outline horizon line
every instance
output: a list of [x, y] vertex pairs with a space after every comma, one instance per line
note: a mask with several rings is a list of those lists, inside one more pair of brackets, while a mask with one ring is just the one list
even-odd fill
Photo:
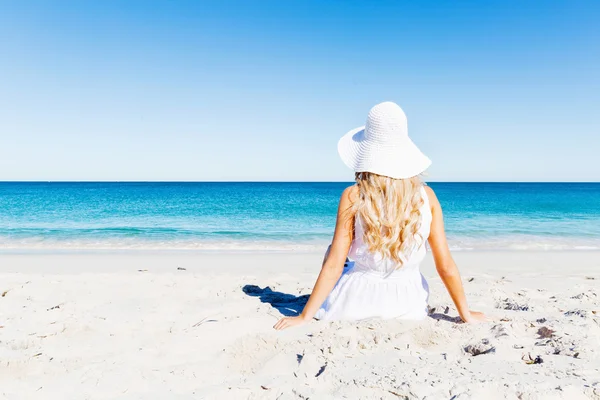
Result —
[[[283, 180], [206, 180], [164, 180], [166, 181], [154, 180], [6, 180], [8, 181], [0, 180], [0, 184], [11, 183], [353, 183], [352, 179], [347, 181], [343, 180], [328, 181], [294, 180], [287, 181]], [[470, 180], [466, 181], [452, 180], [443, 180], [439, 181], [424, 181], [428, 183], [513, 183], [558, 184], [591, 183], [593, 184], [600, 183], [600, 181], [499, 181], [478, 181]]]

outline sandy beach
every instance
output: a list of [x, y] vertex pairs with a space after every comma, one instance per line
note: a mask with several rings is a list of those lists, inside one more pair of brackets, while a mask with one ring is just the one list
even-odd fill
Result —
[[470, 325], [456, 323], [457, 314], [435, 271], [429, 255], [422, 270], [431, 287], [431, 317], [421, 322], [371, 320], [358, 322], [313, 322], [297, 329], [275, 332], [271, 327], [281, 315], [291, 315], [300, 310], [319, 270], [322, 253], [212, 253], [158, 252], [31, 254], [5, 254], [0, 256], [0, 396], [7, 399], [478, 399], [600, 399], [600, 252], [573, 252], [461, 252], [454, 254], [461, 270], [470, 306], [497, 318], [492, 324]]

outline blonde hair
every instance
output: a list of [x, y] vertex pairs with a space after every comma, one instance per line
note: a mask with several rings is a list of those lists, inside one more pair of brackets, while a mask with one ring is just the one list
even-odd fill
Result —
[[421, 189], [423, 182], [419, 176], [405, 179], [396, 179], [367, 172], [360, 172], [355, 175], [358, 191], [358, 198], [354, 204], [355, 218], [359, 219], [364, 232], [364, 241], [372, 253], [379, 253], [382, 257], [391, 259], [398, 263], [398, 269], [402, 266], [414, 249], [423, 244], [423, 239], [419, 233], [422, 220], [420, 209], [424, 202]]

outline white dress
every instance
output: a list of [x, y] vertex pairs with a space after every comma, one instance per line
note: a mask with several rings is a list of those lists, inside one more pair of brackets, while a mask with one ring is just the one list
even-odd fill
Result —
[[378, 254], [371, 253], [363, 240], [363, 230], [358, 217], [355, 223], [355, 237], [351, 245], [348, 257], [355, 262], [348, 262], [342, 275], [336, 285], [315, 316], [318, 320], [358, 320], [375, 317], [387, 319], [393, 318], [410, 319], [421, 319], [427, 316], [427, 305], [429, 293], [428, 285], [419, 268], [426, 254], [425, 242], [429, 236], [432, 217], [428, 198], [424, 188], [421, 188], [424, 203], [420, 210], [422, 217], [421, 227], [419, 231], [422, 241], [407, 258], [403, 266], [397, 269], [397, 263], [390, 259], [384, 259]]

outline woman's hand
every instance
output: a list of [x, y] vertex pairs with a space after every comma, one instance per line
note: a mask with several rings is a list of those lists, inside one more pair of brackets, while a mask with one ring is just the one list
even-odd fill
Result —
[[285, 317], [279, 320], [273, 327], [273, 328], [277, 330], [281, 330], [292, 327], [302, 325], [308, 322], [306, 318], [301, 315], [293, 317]]
[[470, 311], [468, 315], [461, 317], [464, 322], [469, 323], [474, 323], [489, 322], [493, 319], [487, 316], [483, 313], [475, 311]]

